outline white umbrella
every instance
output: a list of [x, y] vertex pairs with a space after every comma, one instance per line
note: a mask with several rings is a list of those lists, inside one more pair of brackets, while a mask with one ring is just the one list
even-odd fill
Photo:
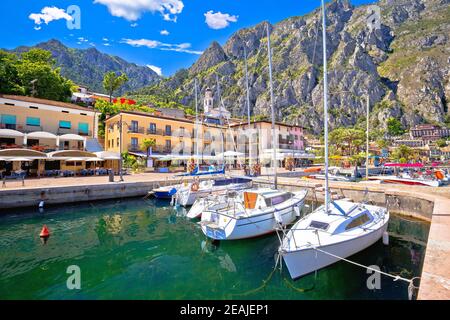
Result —
[[90, 162], [105, 161], [104, 159], [98, 158], [92, 157], [94, 158], [89, 158], [84, 161]]
[[9, 161], [17, 162], [28, 161], [32, 161], [32, 160], [27, 158], [21, 157], [16, 157], [18, 158], [13, 158], [6, 160]]
[[67, 161], [84, 161], [87, 159], [78, 157], [72, 157], [74, 158], [69, 158], [65, 160]]

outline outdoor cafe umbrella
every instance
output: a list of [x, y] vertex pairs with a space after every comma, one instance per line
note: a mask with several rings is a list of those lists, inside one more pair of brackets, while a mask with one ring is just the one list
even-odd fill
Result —
[[106, 161], [105, 160], [100, 158], [92, 157], [93, 158], [89, 158], [84, 161], [89, 162], [95, 162], [100, 161], [98, 162], [102, 161]]
[[16, 158], [12, 158], [5, 161], [9, 161], [16, 162], [21, 162], [32, 161], [31, 159], [23, 157], [18, 157]]

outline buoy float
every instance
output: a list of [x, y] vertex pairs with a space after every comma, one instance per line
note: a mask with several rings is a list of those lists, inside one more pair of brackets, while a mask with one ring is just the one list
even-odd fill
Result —
[[47, 226], [45, 225], [44, 225], [41, 231], [39, 236], [42, 238], [48, 238], [50, 236], [50, 232]]
[[39, 208], [43, 208], [45, 203], [43, 202], [45, 201], [40, 201], [39, 204]]
[[387, 231], [386, 230], [383, 234], [383, 244], [385, 245], [389, 245], [389, 235]]

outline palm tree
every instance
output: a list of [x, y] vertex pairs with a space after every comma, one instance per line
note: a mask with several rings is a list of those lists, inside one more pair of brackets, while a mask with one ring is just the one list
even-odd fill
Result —
[[128, 78], [126, 74], [117, 75], [114, 71], [110, 71], [112, 72], [109, 72], [104, 75], [103, 84], [104, 89], [105, 89], [108, 94], [109, 98], [109, 102], [112, 103], [112, 97], [113, 93], [125, 84], [128, 80]]
[[146, 150], [147, 152], [147, 159], [151, 158], [150, 157], [150, 152], [151, 148], [155, 147], [156, 145], [156, 140], [153, 138], [145, 138], [142, 143], [141, 145], [142, 149]]

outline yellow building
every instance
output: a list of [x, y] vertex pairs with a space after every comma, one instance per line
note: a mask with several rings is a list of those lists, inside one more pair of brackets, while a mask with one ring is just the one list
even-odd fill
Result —
[[104, 150], [97, 141], [99, 113], [92, 109], [68, 103], [35, 98], [31, 97], [0, 94], [0, 170], [3, 176], [9, 176], [14, 171], [26, 170], [28, 175], [42, 175], [47, 170], [71, 170], [76, 172], [91, 166], [89, 159], [97, 158], [96, 152], [100, 152]]

